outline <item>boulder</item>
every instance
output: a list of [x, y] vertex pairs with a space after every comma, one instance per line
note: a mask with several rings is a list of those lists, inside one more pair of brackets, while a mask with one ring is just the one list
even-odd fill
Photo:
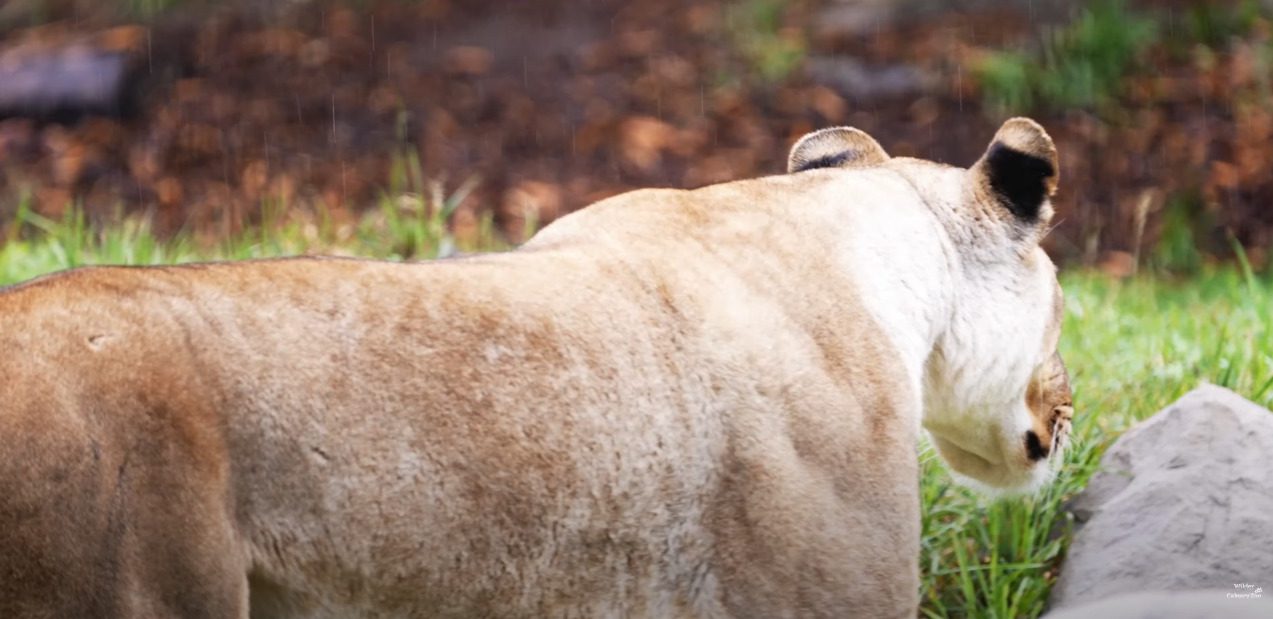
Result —
[[[1241, 594], [1259, 589], [1266, 602], [1273, 587], [1273, 413], [1219, 387], [1206, 384], [1126, 432], [1105, 453], [1087, 488], [1069, 505], [1079, 525], [1050, 602], [1053, 608], [1067, 608], [1121, 594], [1151, 591], [1217, 590], [1223, 593], [1197, 599], [1214, 601], [1211, 617], [1230, 617], [1231, 603], [1253, 599], [1226, 597], [1223, 592]], [[1204, 615], [1183, 614], [1170, 616], [1191, 617]]]
[[147, 31], [137, 26], [123, 26], [104, 31], [85, 35], [49, 27], [31, 29], [7, 40], [0, 49], [0, 117], [20, 116], [59, 120], [74, 120], [86, 115], [124, 116], [134, 112], [139, 99], [138, 86], [148, 44]]
[[941, 83], [936, 77], [915, 66], [900, 64], [876, 66], [866, 64], [847, 56], [837, 55], [814, 55], [806, 59], [806, 70], [811, 80], [820, 85], [831, 88], [850, 100], [860, 103], [892, 99], [914, 98], [934, 90]]

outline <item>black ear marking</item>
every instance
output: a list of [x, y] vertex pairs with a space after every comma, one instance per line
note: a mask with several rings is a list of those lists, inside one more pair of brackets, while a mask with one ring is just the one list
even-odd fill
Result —
[[804, 136], [793, 145], [789, 155], [787, 169], [789, 173], [793, 173], [822, 168], [851, 168], [868, 167], [882, 164], [888, 161], [889, 157], [882, 147], [876, 141], [863, 131], [849, 127], [832, 127], [810, 133]]
[[996, 141], [987, 152], [985, 157], [987, 180], [992, 190], [1012, 213], [1023, 220], [1032, 221], [1038, 218], [1042, 205], [1050, 193], [1048, 180], [1056, 175], [1056, 169], [1049, 160], [1014, 149]]
[[1001, 208], [1019, 222], [1033, 226], [1043, 225], [1052, 217], [1052, 210], [1047, 199], [1054, 194], [1058, 185], [1059, 159], [1053, 140], [1039, 124], [1027, 118], [1018, 117], [1007, 120], [996, 133], [985, 153], [970, 171], [974, 177], [981, 199], [989, 201], [994, 208]]
[[794, 168], [789, 171], [793, 173], [812, 169], [842, 167], [858, 159], [858, 153], [851, 151], [841, 151], [843, 152], [833, 154], [825, 155], [809, 161], [803, 161], [796, 164]]

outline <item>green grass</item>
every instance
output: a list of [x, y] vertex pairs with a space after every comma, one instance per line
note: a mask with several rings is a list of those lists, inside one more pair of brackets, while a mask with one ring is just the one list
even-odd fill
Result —
[[1059, 28], [1043, 29], [1035, 47], [1027, 50], [1004, 50], [989, 55], [979, 63], [975, 70], [989, 108], [998, 115], [1024, 112], [1041, 107], [1048, 109], [1096, 108], [1111, 102], [1121, 93], [1124, 77], [1156, 39], [1159, 28], [1156, 20], [1142, 13], [1130, 10], [1123, 0], [1095, 0], [1082, 9], [1071, 23]]
[[761, 83], [770, 84], [783, 81], [800, 66], [806, 56], [806, 45], [802, 34], [797, 30], [783, 28], [783, 12], [788, 8], [785, 0], [737, 0], [726, 5], [725, 24], [732, 46], [745, 59], [750, 73], [759, 76]]
[[[441, 222], [441, 209], [430, 209], [420, 197], [407, 195], [380, 200], [380, 207], [365, 216], [354, 226], [337, 231], [322, 217], [276, 222], [265, 232], [255, 230], [235, 238], [214, 243], [204, 242], [187, 233], [180, 233], [169, 239], [159, 240], [146, 220], [130, 218], [113, 227], [96, 230], [86, 224], [83, 216], [77, 211], [60, 220], [51, 220], [21, 208], [0, 252], [0, 285], [17, 282], [48, 272], [94, 264], [152, 265], [226, 259], [235, 260], [290, 255], [325, 253], [392, 259], [417, 258], [426, 259], [448, 254], [455, 250], [456, 244]], [[500, 244], [493, 238], [476, 249], [499, 248]]]
[[[151, 265], [213, 260], [235, 260], [305, 254], [336, 254], [393, 260], [438, 258], [458, 253], [509, 249], [510, 245], [497, 233], [489, 212], [479, 220], [476, 238], [458, 239], [450, 231], [450, 219], [476, 186], [477, 178], [470, 178], [448, 195], [439, 182], [424, 180], [418, 157], [410, 153], [394, 158], [389, 185], [376, 204], [355, 223], [337, 226], [328, 212], [309, 213], [286, 209], [287, 205], [266, 201], [261, 205], [260, 226], [233, 238], [210, 241], [185, 231], [160, 240], [145, 218], [115, 218], [121, 223], [105, 227], [89, 226], [81, 208], [68, 208], [64, 218], [54, 221], [29, 209], [29, 196], [22, 197], [0, 245], [0, 285], [10, 284], [53, 271], [95, 264]], [[536, 224], [531, 216], [523, 234], [528, 237]]]
[[[1084, 486], [1107, 445], [1131, 424], [1159, 410], [1204, 380], [1226, 386], [1265, 406], [1273, 405], [1273, 279], [1257, 277], [1244, 262], [1240, 269], [1204, 270], [1190, 279], [1139, 278], [1121, 283], [1093, 273], [1070, 273], [1062, 278], [1068, 302], [1062, 350], [1072, 375], [1076, 407], [1073, 447], [1058, 481], [1035, 496], [990, 501], [954, 484], [932, 451], [923, 452], [922, 616], [932, 617], [1036, 618], [1042, 611], [1068, 540], [1069, 525], [1061, 504]], [[264, 216], [267, 232], [254, 232], [225, 243], [207, 244], [185, 234], [168, 241], [157, 240], [143, 221], [129, 221], [104, 231], [94, 231], [78, 216], [52, 222], [22, 208], [0, 252], [0, 284], [12, 283], [64, 268], [97, 263], [151, 264], [320, 252], [394, 259], [432, 257], [449, 252], [455, 243], [444, 224], [465, 190], [444, 198], [437, 188], [420, 193], [395, 193], [351, 229], [340, 230], [317, 217], [284, 221]], [[500, 249], [506, 247], [490, 232], [466, 251]]]
[[1091, 0], [1081, 3], [1069, 23], [1044, 27], [1020, 49], [997, 50], [982, 57], [973, 68], [989, 111], [996, 117], [1037, 111], [1062, 112], [1084, 108], [1110, 118], [1126, 113], [1116, 103], [1124, 94], [1128, 76], [1155, 70], [1151, 60], [1161, 50], [1178, 61], [1194, 55], [1200, 63], [1239, 39], [1266, 42], [1253, 46], [1257, 62], [1268, 63], [1273, 51], [1258, 26], [1273, 15], [1259, 0], [1242, 0], [1235, 2], [1192, 2], [1182, 9], [1165, 10], [1134, 6], [1126, 0]]
[[1261, 12], [1259, 0], [1241, 0], [1237, 2], [1195, 2], [1186, 7], [1183, 24], [1188, 40], [1195, 41], [1212, 48], [1219, 48], [1227, 44], [1230, 38], [1243, 35], [1250, 32]]
[[103, 18], [114, 20], [122, 19], [148, 21], [162, 16], [172, 9], [189, 8], [205, 8], [226, 2], [215, 3], [204, 0], [107, 0], [96, 2], [53, 0], [9, 0], [0, 4], [0, 28], [35, 26], [63, 20], [74, 20], [78, 22], [85, 19]]

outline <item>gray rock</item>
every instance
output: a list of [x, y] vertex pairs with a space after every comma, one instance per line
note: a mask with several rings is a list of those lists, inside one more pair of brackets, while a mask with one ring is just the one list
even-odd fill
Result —
[[875, 35], [882, 32], [896, 31], [916, 23], [928, 22], [932, 17], [952, 14], [1008, 10], [1015, 11], [1038, 25], [1068, 23], [1073, 14], [1073, 0], [834, 0], [821, 3], [822, 7], [812, 20], [814, 42], [824, 47]]
[[[1244, 583], [1273, 593], [1273, 414], [1227, 390], [1206, 384], [1128, 431], [1106, 452], [1088, 487], [1072, 502], [1071, 509], [1080, 524], [1051, 599], [1053, 608], [1064, 608], [1120, 594], [1149, 591], [1179, 591], [1205, 589], [1242, 593]], [[1227, 617], [1226, 610], [1212, 616]]]
[[914, 66], [899, 64], [876, 66], [868, 65], [846, 56], [811, 56], [806, 61], [806, 70], [812, 81], [830, 87], [851, 100], [858, 103], [878, 100], [916, 97], [932, 90], [939, 82], [934, 76]]
[[1166, 592], [1135, 593], [1111, 597], [1100, 601], [1047, 614], [1043, 619], [1268, 619], [1273, 616], [1273, 598], [1260, 593], [1261, 597], [1241, 597], [1245, 595], [1254, 595], [1254, 589], [1228, 589], [1170, 593]]
[[905, 3], [900, 0], [841, 0], [829, 4], [819, 12], [817, 18], [813, 20], [815, 40], [830, 41], [856, 38], [897, 27], [895, 21], [901, 12], [898, 6]]
[[88, 114], [119, 116], [135, 111], [140, 80], [140, 52], [146, 40], [142, 28], [122, 27], [91, 34], [37, 36], [39, 29], [29, 31], [12, 44], [6, 42], [0, 50], [0, 116], [22, 116], [73, 119]]

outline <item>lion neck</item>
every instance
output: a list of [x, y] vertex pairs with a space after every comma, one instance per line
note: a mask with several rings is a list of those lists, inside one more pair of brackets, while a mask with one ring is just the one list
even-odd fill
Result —
[[959, 270], [957, 250], [949, 233], [920, 196], [926, 188], [913, 183], [907, 176], [888, 169], [872, 169], [856, 172], [850, 178], [854, 181], [830, 189], [836, 194], [823, 200], [830, 206], [819, 224], [833, 230], [837, 241], [837, 260], [854, 281], [856, 302], [861, 304], [896, 351], [916, 398], [920, 397], [926, 362], [942, 334], [947, 331], [955, 302], [954, 294]]
[[[838, 225], [840, 263], [853, 275], [860, 301], [898, 352], [917, 397], [927, 392], [925, 381], [955, 385], [955, 410], [971, 410], [988, 397], [1009, 398], [1026, 379], [1030, 341], [1002, 337], [999, 328], [1023, 338], [1032, 337], [1018, 316], [994, 313], [1014, 304], [1013, 296], [1034, 276], [1020, 271], [1015, 254], [1025, 246], [1002, 221], [988, 220], [978, 208], [969, 207], [967, 187], [957, 179], [942, 177], [966, 172], [956, 168], [938, 168], [926, 163], [922, 173], [914, 173], [902, 162], [892, 169], [862, 171], [851, 187], [838, 187], [837, 194], [853, 196], [847, 218], [843, 206], [827, 217], [827, 225]], [[926, 415], [944, 413], [926, 406]], [[943, 373], [935, 378], [934, 367]]]

